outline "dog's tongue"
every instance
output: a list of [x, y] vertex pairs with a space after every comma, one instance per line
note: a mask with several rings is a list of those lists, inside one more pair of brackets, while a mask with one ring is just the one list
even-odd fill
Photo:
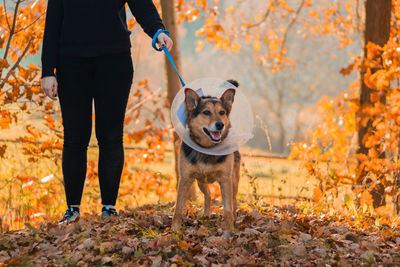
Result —
[[213, 139], [218, 140], [221, 138], [221, 131], [210, 131], [210, 133]]

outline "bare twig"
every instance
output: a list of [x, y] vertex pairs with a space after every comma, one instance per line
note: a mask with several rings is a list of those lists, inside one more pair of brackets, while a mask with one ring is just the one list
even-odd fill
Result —
[[[14, 11], [13, 23], [11, 28], [10, 31], [9, 36], [6, 47], [3, 57], [3, 59], [5, 59], [7, 58], [11, 43], [11, 41], [13, 37], [16, 23], [18, 8], [21, 1], [22, 0], [17, 0]], [[4, 68], [0, 69], [0, 78], [1, 78], [3, 73], [3, 69]], [[2, 86], [0, 86], [0, 88], [1, 90], [4, 85], [4, 81], [2, 84]], [[7, 19], [7, 16], [6, 17]]]
[[[3, 58], [4, 59], [6, 59], [8, 55], [8, 53], [14, 33], [16, 22], [19, 5], [21, 2], [21, 0], [17, 0], [14, 11], [13, 23], [11, 28], [5, 51]], [[1, 71], [0, 73], [0, 78], [1, 76]]]
[[359, 0], [356, 0], [356, 5], [355, 9], [356, 13], [356, 18], [357, 32], [360, 33], [361, 33], [361, 18], [359, 10], [360, 5], [359, 4]]
[[13, 71], [18, 67], [21, 61], [27, 52], [33, 39], [34, 38], [30, 38], [30, 39], [23, 52], [18, 59], [14, 64], [10, 70], [8, 72], [6, 76], [2, 81], [0, 84], [0, 89], [2, 89], [12, 72]]
[[43, 13], [32, 22], [26, 26], [14, 32], [15, 34], [17, 33], [25, 30], [31, 26], [42, 17], [45, 13], [45, 12]]
[[160, 87], [157, 91], [153, 92], [149, 95], [145, 97], [139, 102], [134, 105], [128, 109], [126, 113], [132, 113], [139, 109], [142, 106], [148, 101], [149, 101], [162, 90], [161, 89]]
[[[281, 154], [265, 153], [242, 153], [240, 154], [244, 157], [256, 158], [277, 159], [287, 159], [287, 156]], [[40, 144], [44, 142], [42, 141], [24, 140], [4, 139], [0, 139], [0, 143], [19, 143], [24, 144], [22, 143]], [[124, 149], [129, 150], [144, 150], [148, 149], [147, 147], [135, 146], [124, 146]], [[89, 144], [88, 148], [97, 148], [98, 146], [94, 144]], [[173, 152], [172, 151], [171, 149], [166, 149], [165, 151], [169, 153]]]
[[260, 21], [251, 25], [247, 27], [248, 29], [251, 28], [256, 27], [260, 25], [266, 21], [269, 16], [271, 12], [271, 7], [275, 5], [278, 2], [275, 0], [274, 1], [273, 0], [267, 8], [267, 11], [266, 12], [263, 16]]
[[287, 27], [284, 34], [281, 48], [280, 49], [280, 59], [282, 59], [283, 53], [283, 49], [284, 49], [288, 34], [289, 31], [293, 26], [296, 21], [299, 14], [304, 6], [305, 0], [302, 0], [300, 4], [295, 13], [295, 14], [290, 22]]
[[269, 133], [268, 128], [266, 124], [261, 118], [259, 115], [256, 115], [256, 117], [259, 121], [261, 125], [261, 127], [264, 131], [266, 135], [268, 143], [269, 149], [270, 152], [272, 150], [272, 146]]
[[9, 31], [11, 31], [11, 25], [9, 23], [7, 15], [7, 9], [6, 5], [5, 0], [3, 0], [4, 6], [4, 14], [8, 27]]

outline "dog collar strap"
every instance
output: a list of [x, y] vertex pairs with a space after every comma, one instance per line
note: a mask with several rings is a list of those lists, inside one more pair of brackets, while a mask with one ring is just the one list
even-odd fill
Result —
[[169, 36], [170, 36], [170, 33], [166, 30], [158, 30], [154, 36], [152, 40], [152, 45], [155, 50], [160, 51], [164, 51], [166, 56], [177, 74], [183, 87], [185, 86], [185, 84], [179, 73], [177, 68], [173, 60], [171, 55], [168, 50], [165, 46], [160, 47], [162, 48], [157, 48], [156, 44], [158, 41], [157, 39], [159, 35], [160, 34], [164, 32], [165, 33]]

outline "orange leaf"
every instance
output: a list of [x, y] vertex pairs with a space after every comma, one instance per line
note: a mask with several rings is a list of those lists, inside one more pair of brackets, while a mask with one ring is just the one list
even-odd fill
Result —
[[0, 157], [4, 158], [5, 153], [7, 148], [7, 145], [3, 145], [1, 146], [0, 147]]
[[319, 187], [315, 187], [317, 188], [314, 188], [313, 193], [313, 198], [315, 202], [316, 202], [320, 201], [323, 197], [323, 193]]
[[260, 46], [260, 41], [257, 39], [256, 39], [253, 44], [253, 48], [257, 53], [259, 51], [261, 47]]
[[390, 217], [392, 215], [392, 211], [389, 207], [385, 206], [380, 206], [382, 207], [379, 207], [374, 210], [377, 215], [379, 216], [386, 217]]
[[363, 205], [365, 204], [368, 205], [368, 206], [373, 204], [373, 199], [371, 194], [366, 190], [362, 193], [362, 194], [360, 198], [360, 204]]
[[199, 40], [196, 42], [197, 46], [195, 50], [196, 52], [200, 52], [203, 48], [205, 43], [204, 42], [203, 40]]

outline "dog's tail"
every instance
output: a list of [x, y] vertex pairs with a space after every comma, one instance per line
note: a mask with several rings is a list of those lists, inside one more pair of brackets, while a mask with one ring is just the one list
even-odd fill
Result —
[[239, 87], [239, 85], [238, 81], [231, 79], [227, 80], [227, 82], [228, 82], [235, 86], [235, 87]]

